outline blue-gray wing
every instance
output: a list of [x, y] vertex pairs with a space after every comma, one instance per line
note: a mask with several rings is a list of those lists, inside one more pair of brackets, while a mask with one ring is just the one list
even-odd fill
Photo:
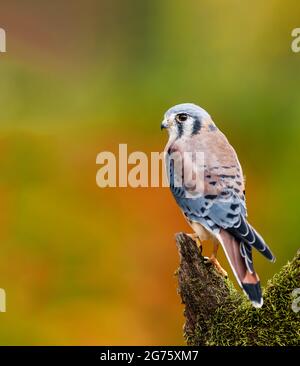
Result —
[[239, 182], [241, 178], [236, 179], [236, 174], [225, 174], [222, 169], [213, 169], [205, 171], [204, 181], [205, 181], [203, 194], [192, 198], [189, 189], [184, 184], [184, 178], [182, 178], [183, 185], [179, 187], [175, 186], [176, 179], [173, 159], [166, 159], [169, 175], [169, 182], [171, 191], [177, 203], [188, 220], [201, 223], [206, 229], [214, 233], [219, 233], [221, 227], [231, 233], [240, 243], [240, 248], [241, 254], [245, 259], [248, 269], [253, 269], [252, 260], [252, 246], [259, 251], [272, 262], [275, 258], [267, 245], [261, 237], [246, 220], [247, 214], [244, 193]]

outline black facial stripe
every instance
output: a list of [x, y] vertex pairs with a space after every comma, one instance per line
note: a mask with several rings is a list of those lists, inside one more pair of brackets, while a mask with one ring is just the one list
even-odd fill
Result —
[[197, 117], [194, 121], [193, 126], [192, 135], [195, 135], [200, 131], [201, 127], [201, 123], [199, 119]]
[[181, 137], [183, 134], [183, 124], [181, 123], [177, 123], [178, 133], [178, 138], [182, 138]]

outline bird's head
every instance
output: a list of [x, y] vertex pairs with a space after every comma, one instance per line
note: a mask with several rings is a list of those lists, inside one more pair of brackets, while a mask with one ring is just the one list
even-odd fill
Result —
[[211, 120], [210, 116], [205, 110], [198, 106], [194, 104], [188, 103], [184, 103], [175, 106], [171, 108], [165, 113], [163, 122], [161, 124], [161, 129], [167, 129], [169, 133], [170, 137], [179, 138], [183, 136], [190, 137], [199, 133], [199, 131], [209, 123], [213, 124]]

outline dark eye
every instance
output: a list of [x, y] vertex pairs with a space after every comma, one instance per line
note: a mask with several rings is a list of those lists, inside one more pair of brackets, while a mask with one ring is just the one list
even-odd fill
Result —
[[181, 113], [177, 115], [176, 118], [178, 122], [183, 122], [187, 120], [188, 119], [188, 115], [185, 113]]

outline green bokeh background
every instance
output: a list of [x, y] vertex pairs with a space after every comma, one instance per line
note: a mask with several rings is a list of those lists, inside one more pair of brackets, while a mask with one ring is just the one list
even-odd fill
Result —
[[[7, 31], [7, 53], [0, 55], [0, 286], [7, 291], [7, 313], [0, 313], [0, 344], [48, 344], [71, 345], [121, 344], [157, 345], [182, 344], [183, 309], [176, 291], [176, 280], [173, 274], [179, 262], [174, 241], [174, 232], [190, 231], [167, 188], [132, 189], [99, 189], [95, 181], [97, 171], [96, 156], [101, 151], [118, 151], [118, 143], [127, 143], [129, 151], [162, 151], [167, 138], [159, 129], [163, 113], [172, 105], [182, 102], [194, 102], [208, 110], [219, 127], [227, 136], [238, 152], [247, 180], [247, 196], [250, 221], [263, 235], [277, 256], [277, 263], [271, 264], [258, 255], [254, 257], [263, 285], [299, 248], [299, 226], [300, 78], [300, 55], [291, 51], [291, 30], [300, 26], [300, 5], [298, 0], [238, 1], [154, 0], [132, 1], [124, 0], [30, 1], [0, 1], [0, 26]], [[221, 262], [229, 270], [222, 253]]]

